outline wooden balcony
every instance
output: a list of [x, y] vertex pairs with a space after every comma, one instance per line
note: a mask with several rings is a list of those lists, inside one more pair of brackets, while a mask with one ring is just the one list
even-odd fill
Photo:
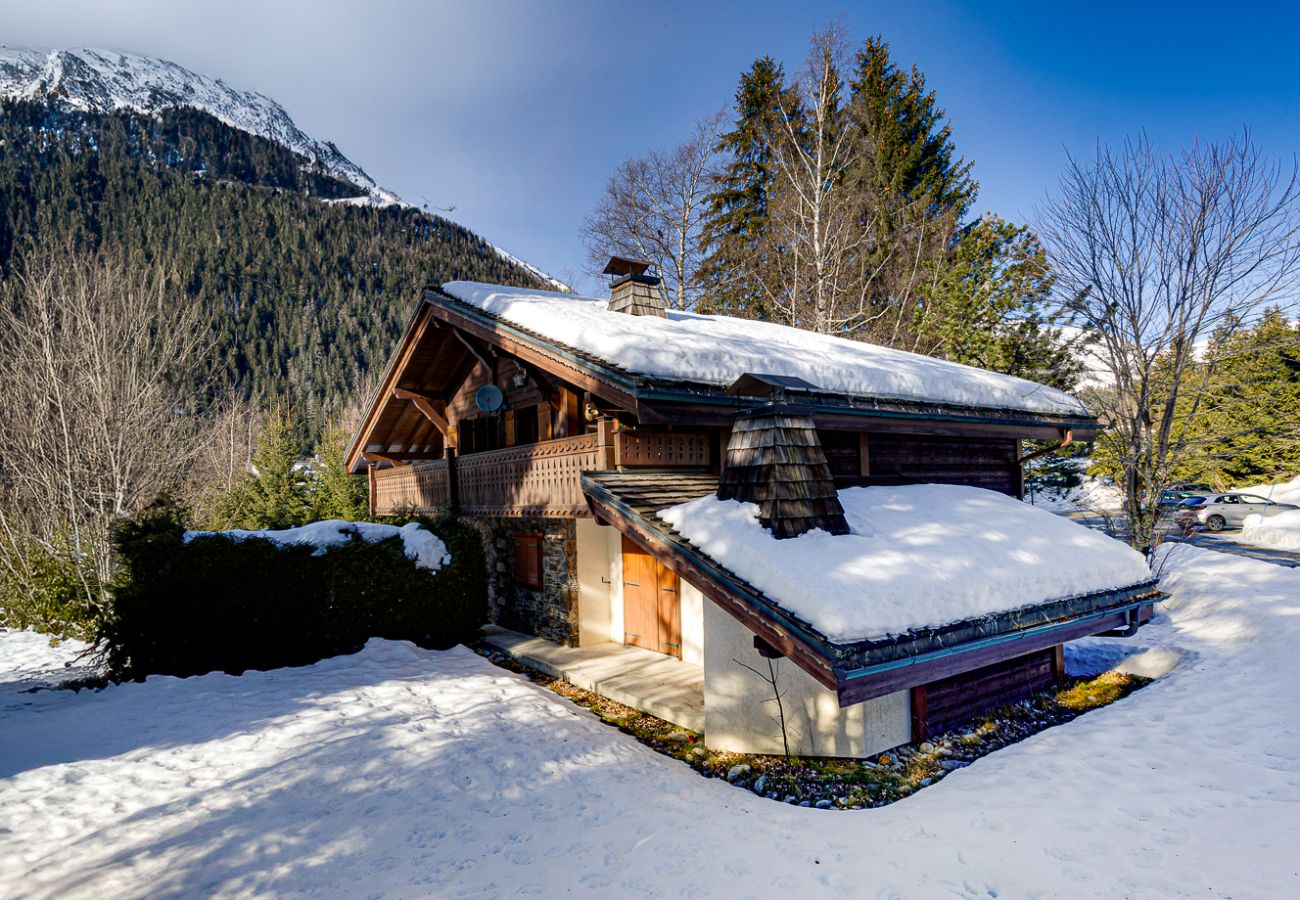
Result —
[[467, 455], [449, 460], [421, 461], [385, 469], [371, 469], [374, 515], [393, 515], [409, 512], [437, 515], [454, 505], [469, 515], [527, 516], [585, 516], [590, 514], [579, 483], [582, 472], [641, 467], [703, 467], [709, 463], [709, 443], [707, 435], [618, 431], [603, 428], [599, 432]]

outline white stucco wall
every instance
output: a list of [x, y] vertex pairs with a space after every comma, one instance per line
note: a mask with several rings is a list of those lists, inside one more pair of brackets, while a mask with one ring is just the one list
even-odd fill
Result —
[[[716, 750], [780, 755], [783, 751], [781, 729], [775, 720], [777, 709], [770, 684], [738, 663], [742, 662], [765, 674], [769, 664], [753, 647], [753, 633], [711, 601], [703, 600], [703, 618], [705, 689], [705, 743]], [[886, 750], [910, 740], [910, 702], [906, 690], [841, 709], [834, 691], [828, 690], [786, 658], [775, 661], [791, 752], [796, 755], [862, 757]]]
[[702, 593], [692, 585], [682, 581], [680, 587], [682, 646], [682, 662], [700, 666], [704, 665], [704, 611], [705, 599]]
[[[609, 533], [618, 534], [615, 529], [599, 525], [594, 519], [578, 518], [576, 522], [576, 549], [579, 586], [579, 646], [587, 646], [612, 640], [612, 608], [613, 566]], [[617, 632], [620, 642], [622, 629], [621, 614]]]

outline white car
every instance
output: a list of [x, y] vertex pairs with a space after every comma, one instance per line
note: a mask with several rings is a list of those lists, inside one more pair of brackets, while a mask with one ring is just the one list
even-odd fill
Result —
[[1204, 526], [1208, 531], [1217, 532], [1226, 527], [1240, 527], [1248, 515], [1257, 514], [1268, 517], [1286, 511], [1300, 508], [1293, 504], [1275, 502], [1254, 495], [1239, 493], [1227, 493], [1217, 495], [1188, 497], [1176, 506], [1176, 521], [1185, 527], [1195, 525]]

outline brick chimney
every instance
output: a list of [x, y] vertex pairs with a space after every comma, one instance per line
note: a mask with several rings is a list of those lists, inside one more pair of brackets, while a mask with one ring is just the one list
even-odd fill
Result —
[[666, 318], [666, 313], [659, 287], [660, 281], [658, 277], [647, 273], [651, 263], [613, 256], [603, 272], [612, 276], [609, 310], [634, 315], [648, 315]]
[[778, 539], [792, 538], [817, 528], [836, 536], [850, 533], [829, 466], [809, 409], [784, 402], [786, 389], [816, 390], [812, 384], [788, 377], [745, 374], [731, 387], [731, 392], [753, 396], [767, 393], [769, 404], [744, 411], [735, 420], [724, 459], [717, 495], [721, 500], [734, 499], [759, 505], [761, 524]]

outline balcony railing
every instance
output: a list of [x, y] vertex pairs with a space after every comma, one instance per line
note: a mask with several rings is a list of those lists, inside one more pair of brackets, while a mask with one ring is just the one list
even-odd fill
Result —
[[373, 471], [372, 495], [375, 515], [389, 515], [407, 512], [438, 514], [453, 506], [470, 515], [535, 516], [569, 516], [586, 514], [588, 508], [580, 487], [581, 472], [640, 466], [670, 467], [705, 466], [709, 461], [708, 437], [694, 434], [615, 432], [603, 429], [599, 432], [455, 457], [450, 460], [425, 461]]

